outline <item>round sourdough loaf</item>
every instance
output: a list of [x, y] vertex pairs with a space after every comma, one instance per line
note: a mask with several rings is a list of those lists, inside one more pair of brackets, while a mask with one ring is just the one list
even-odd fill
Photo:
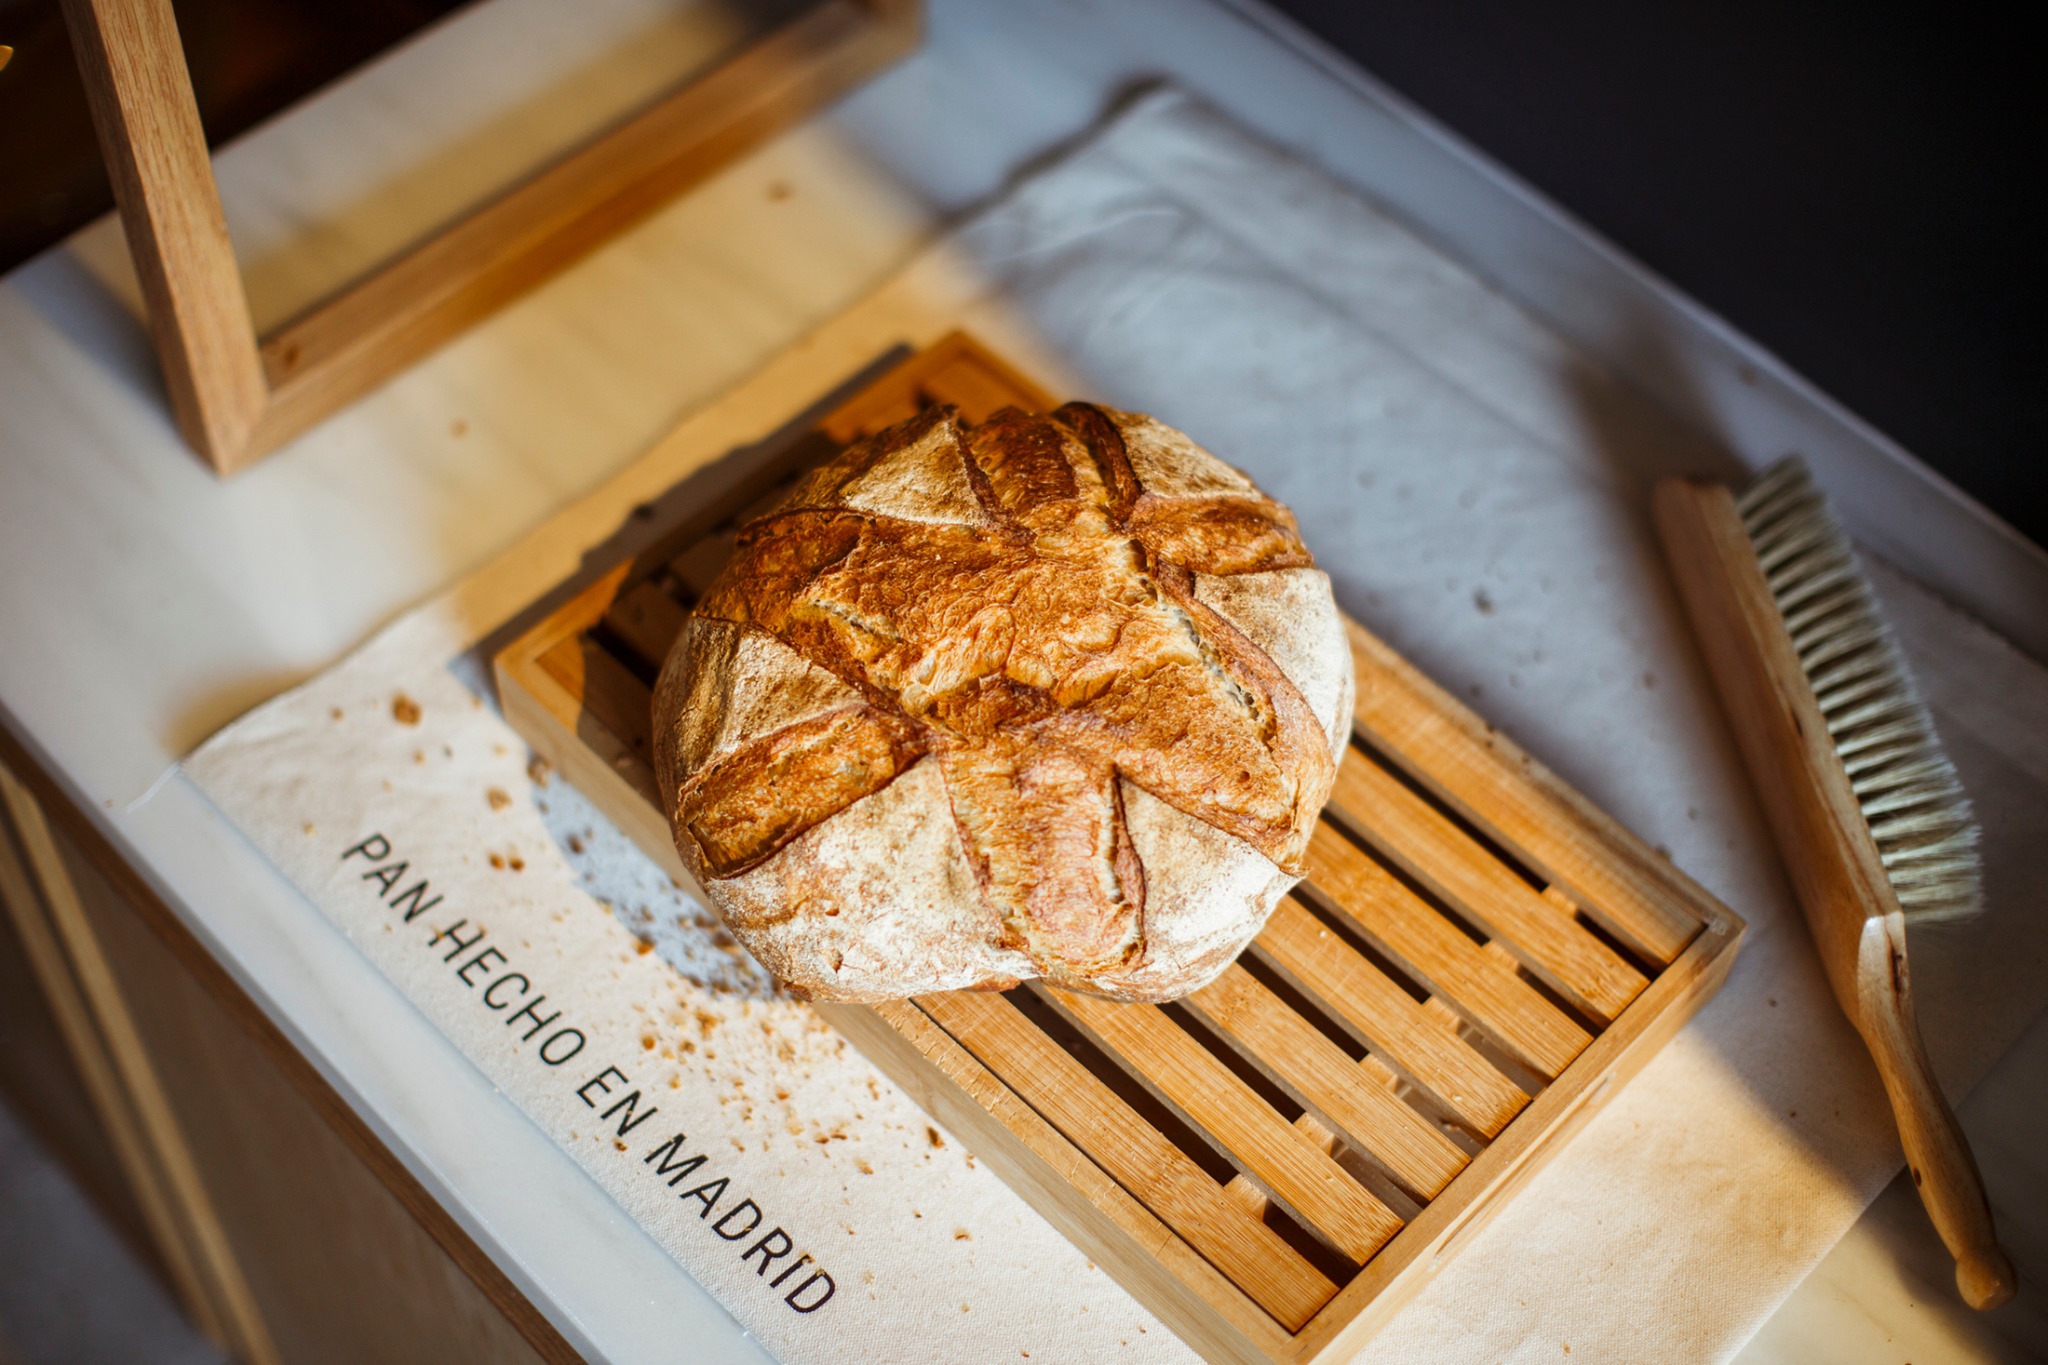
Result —
[[1075, 403], [1043, 416], [1005, 410], [976, 427], [942, 406], [856, 444], [805, 478], [777, 509], [742, 528], [733, 558], [699, 603], [666, 662], [653, 705], [657, 772], [679, 850], [735, 936], [792, 989], [821, 1000], [869, 1001], [964, 987], [1005, 988], [1027, 978], [1123, 1000], [1169, 1000], [1206, 984], [1245, 947], [1292, 883], [1348, 733], [1353, 684], [1350, 653], [1326, 575], [1316, 569], [1288, 510], [1182, 434], [1148, 417]]

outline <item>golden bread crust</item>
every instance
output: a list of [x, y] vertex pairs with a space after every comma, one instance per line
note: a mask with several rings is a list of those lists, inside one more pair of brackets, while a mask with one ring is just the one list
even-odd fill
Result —
[[790, 985], [820, 998], [870, 1000], [1033, 977], [1120, 999], [1168, 999], [1201, 986], [1242, 950], [1294, 877], [1348, 731], [1351, 660], [1325, 575], [1315, 569], [1289, 512], [1183, 435], [1147, 417], [1072, 403], [1048, 415], [1004, 411], [975, 427], [942, 406], [854, 446], [801, 482], [781, 507], [743, 528], [733, 559], [707, 592], [666, 665], [655, 699], [656, 766], [680, 850], [737, 937]]

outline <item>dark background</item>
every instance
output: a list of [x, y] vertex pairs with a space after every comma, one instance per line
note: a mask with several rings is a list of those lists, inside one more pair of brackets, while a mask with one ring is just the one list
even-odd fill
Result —
[[[1827, 0], [1766, 4], [1753, 0], [1560, 0], [1271, 0], [1280, 9], [1764, 345], [2039, 543], [2048, 543], [2042, 406], [2026, 396], [2042, 377], [2040, 333], [2020, 316], [2034, 278], [2018, 199], [2041, 169], [2041, 99], [2015, 6], [2000, 10], [1874, 8]], [[450, 10], [463, 0], [178, 0], [176, 6], [210, 139], [224, 140]], [[0, 40], [19, 49], [0, 84], [0, 271], [57, 240], [111, 203], [55, 0], [0, 0]]]
[[[218, 146], [469, 0], [172, 0], [208, 141]], [[5, 271], [113, 207], [59, 0], [0, 0], [0, 43], [15, 47], [14, 58], [0, 74], [0, 273]]]
[[1827, 0], [1766, 4], [1751, 0], [1562, 0], [1268, 0], [1279, 9], [1763, 345], [2038, 543], [2048, 545], [2040, 327], [2023, 319], [2042, 239], [2038, 215], [2021, 215], [2021, 193], [2042, 175], [2040, 40], [2024, 38], [2014, 10], [1856, 5]]

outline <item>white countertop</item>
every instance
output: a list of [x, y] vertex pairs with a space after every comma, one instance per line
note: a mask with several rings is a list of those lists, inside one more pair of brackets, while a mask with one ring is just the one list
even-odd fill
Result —
[[[1549, 322], [1682, 411], [1706, 415], [1753, 461], [1797, 441], [1820, 469], [1854, 469], [1845, 509], [1860, 535], [2041, 657], [2048, 654], [2048, 561], [1746, 345], [1345, 70], [1255, 15], [1201, 0], [1074, 0], [1020, 7], [991, 0], [936, 0], [924, 50], [813, 124], [779, 139], [278, 455], [223, 485], [178, 443], [121, 273], [118, 233], [103, 223], [0, 283], [0, 616], [0, 709], [310, 1059], [574, 1343], [596, 1359], [663, 1359], [685, 1333], [697, 1360], [764, 1359], [721, 1312], [226, 825], [171, 766], [200, 739], [254, 703], [332, 662], [382, 622], [480, 562], [642, 451], [676, 419], [863, 294], [949, 218], [1097, 119], [1134, 82], [1167, 75], [1402, 212]], [[546, 50], [547, 6], [494, 0], [227, 150], [220, 176], [261, 315], [279, 316], [442, 203], [431, 193], [469, 146], [546, 145], [571, 85], [560, 66], [505, 69], [504, 53]], [[623, 2], [607, 22], [586, 22], [573, 74], [605, 86], [654, 50], [673, 60], [704, 51], [705, 35]], [[411, 109], [423, 73], [451, 89], [482, 90], [470, 109]], [[1619, 359], [1652, 333], [1665, 353]]]

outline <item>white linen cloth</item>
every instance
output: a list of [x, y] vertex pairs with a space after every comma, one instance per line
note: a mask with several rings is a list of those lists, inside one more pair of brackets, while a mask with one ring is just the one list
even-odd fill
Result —
[[[973, 306], [1029, 329], [1086, 393], [1179, 425], [1295, 508], [1342, 605], [1738, 910], [1751, 934], [1725, 990], [1358, 1358], [1371, 1361], [1695, 1360], [1731, 1355], [1841, 1234], [1901, 1162], [1876, 1074], [1828, 995], [1661, 564], [1645, 511], [1650, 480], [1677, 467], [1742, 475], [1709, 434], [1681, 427], [1372, 206], [1182, 95], [1159, 90], [960, 228], [898, 281], [970, 278]], [[530, 782], [524, 747], [487, 702], [472, 658], [430, 610], [210, 739], [186, 764], [199, 786], [401, 989], [753, 1333], [787, 1361], [1188, 1360], [1191, 1352], [799, 1005], [777, 997], [706, 916], [561, 782]], [[1985, 824], [1989, 915], [1912, 942], [1924, 1028], [1950, 1094], [1964, 1092], [2048, 997], [2048, 929], [2030, 901], [2048, 860], [2048, 673], [1881, 565], [1879, 586]], [[833, 1278], [832, 1300], [806, 1313], [786, 1300], [818, 1266]], [[408, 922], [393, 904], [422, 878], [442, 900]], [[648, 1163], [704, 1156], [678, 1188]], [[508, 1028], [512, 1012], [544, 992], [547, 1003]]]

